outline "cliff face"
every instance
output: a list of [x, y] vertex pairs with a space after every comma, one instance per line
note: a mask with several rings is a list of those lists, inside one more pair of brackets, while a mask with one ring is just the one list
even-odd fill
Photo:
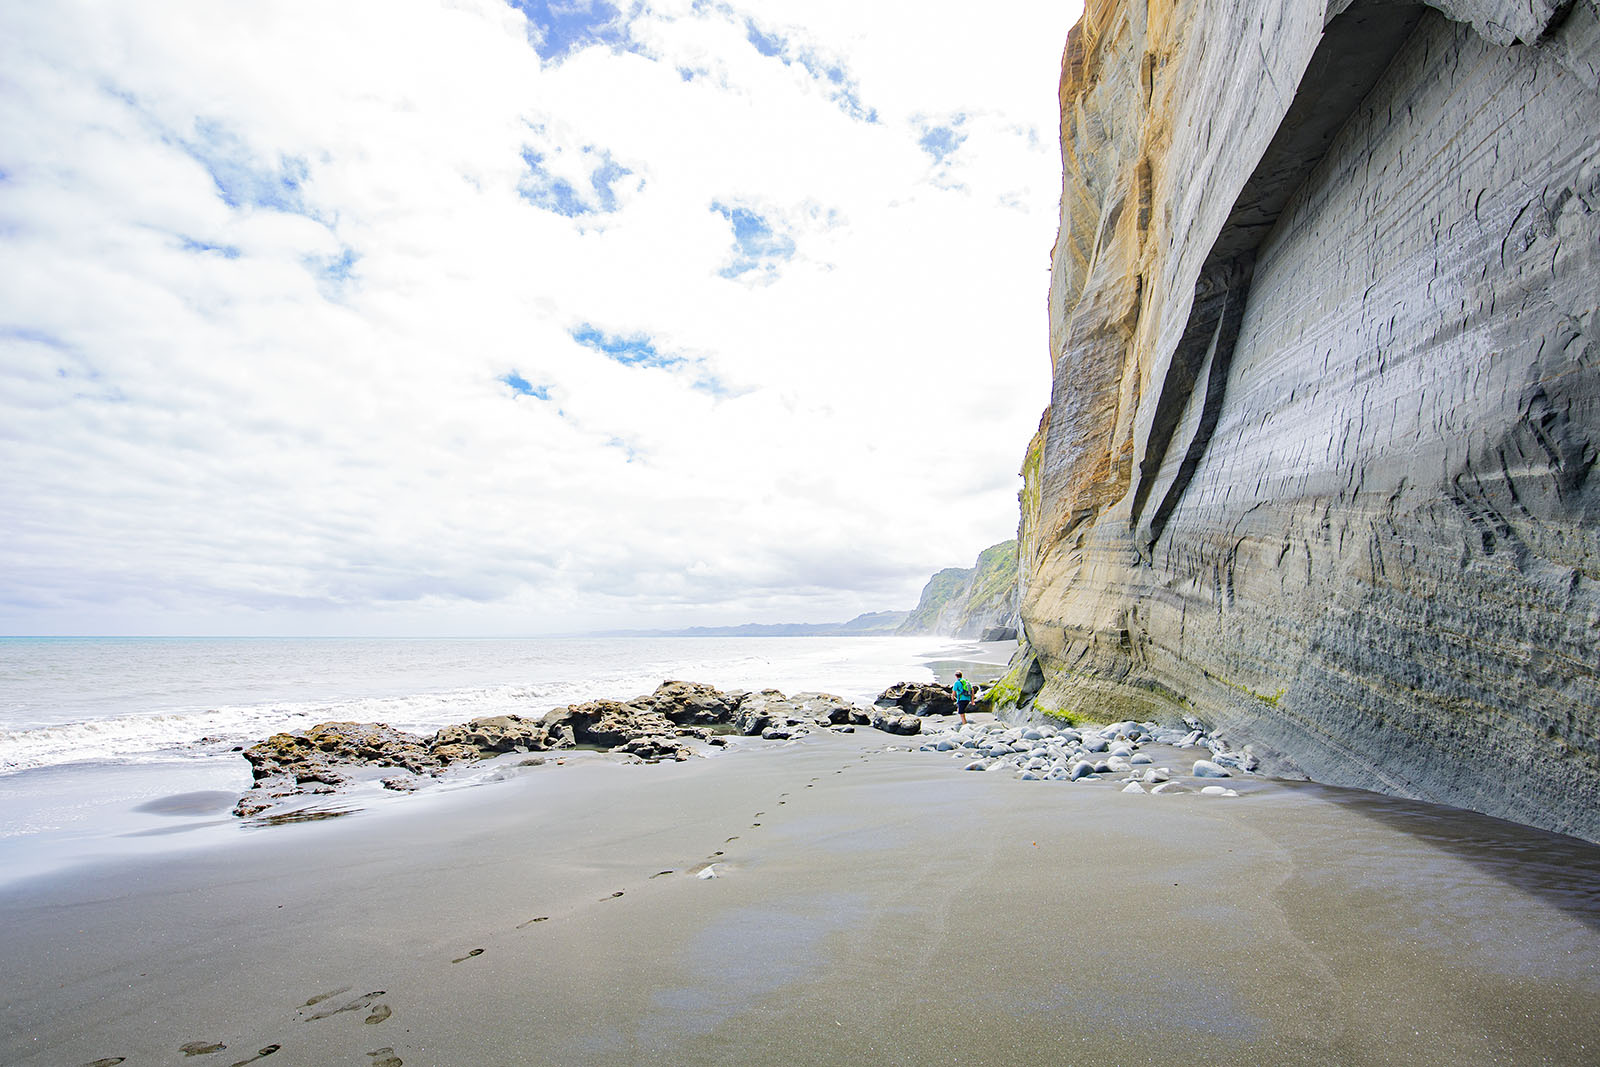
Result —
[[1016, 672], [1034, 706], [1122, 718], [1197, 714], [1255, 748], [1269, 770], [1430, 799], [1600, 840], [1600, 478], [1592, 478], [1600, 425], [1600, 13], [1591, 0], [1091, 0], [1067, 44], [1061, 90], [1065, 185], [1050, 297], [1053, 395], [1025, 461], [1020, 561], [1024, 644]]
[[984, 549], [972, 568], [948, 568], [934, 574], [923, 590], [918, 604], [897, 630], [902, 634], [932, 633], [977, 639], [993, 628], [1018, 628], [1017, 540], [1009, 540]]

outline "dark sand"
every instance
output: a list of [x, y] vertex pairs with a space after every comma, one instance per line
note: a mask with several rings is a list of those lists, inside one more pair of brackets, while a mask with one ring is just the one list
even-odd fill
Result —
[[[907, 742], [866, 729], [671, 765], [625, 766], [600, 756], [521, 770], [509, 782], [410, 798], [344, 818], [243, 832], [230, 847], [86, 868], [0, 894], [1, 1064], [73, 1066], [125, 1056], [127, 1064], [241, 1064], [291, 1065], [734, 1064], [1594, 1064], [1600, 1061], [1600, 848], [1479, 816], [1314, 786], [1239, 780], [1240, 797], [1124, 795], [1114, 783], [1044, 783], [962, 771], [947, 756], [884, 749]], [[719, 878], [693, 876], [714, 859]]]

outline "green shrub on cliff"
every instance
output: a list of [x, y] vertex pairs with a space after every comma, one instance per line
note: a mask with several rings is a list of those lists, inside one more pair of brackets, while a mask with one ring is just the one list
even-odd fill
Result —
[[919, 603], [899, 629], [904, 634], [933, 633], [972, 636], [984, 625], [1004, 624], [1013, 626], [1017, 585], [1017, 542], [1013, 539], [985, 548], [972, 568], [948, 568], [935, 573], [924, 588]]

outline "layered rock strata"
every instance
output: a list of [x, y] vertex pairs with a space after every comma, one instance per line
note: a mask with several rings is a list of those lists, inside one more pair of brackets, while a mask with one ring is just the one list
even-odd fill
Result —
[[1600, 841], [1600, 485], [1592, 477], [1600, 426], [1600, 11], [1595, 0], [1090, 0], [1066, 47], [1061, 85], [1064, 192], [1050, 298], [1053, 397], [1025, 459], [1020, 565], [1024, 646], [1011, 677], [1020, 707], [1143, 720], [1198, 714], [1223, 734], [1250, 740], [1270, 770], [1448, 803]]

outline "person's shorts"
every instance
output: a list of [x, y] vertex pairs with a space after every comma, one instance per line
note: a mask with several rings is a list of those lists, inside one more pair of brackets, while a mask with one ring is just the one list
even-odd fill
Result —
[[958, 700], [956, 703], [958, 714], [965, 715], [967, 712], [971, 702], [970, 700]]

